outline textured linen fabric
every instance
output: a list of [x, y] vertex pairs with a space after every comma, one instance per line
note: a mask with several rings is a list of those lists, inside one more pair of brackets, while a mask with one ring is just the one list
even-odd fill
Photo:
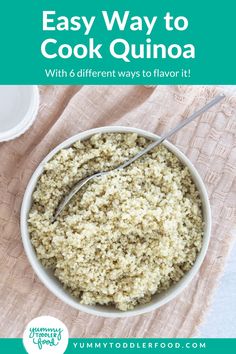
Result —
[[[26, 325], [32, 318], [42, 315], [49, 315], [57, 317], [65, 323], [71, 337], [190, 337], [196, 335], [198, 326], [202, 321], [207, 310], [218, 282], [234, 239], [236, 212], [235, 204], [236, 198], [235, 168], [236, 164], [236, 90], [206, 86], [159, 86], [155, 87], [133, 86], [40, 86], [40, 109], [34, 125], [22, 136], [13, 141], [0, 143], [0, 270], [0, 337], [21, 337]], [[175, 135], [171, 140], [195, 165], [206, 184], [212, 208], [213, 227], [210, 245], [203, 265], [191, 284], [175, 299], [159, 309], [150, 313], [132, 318], [116, 319], [108, 319], [86, 314], [69, 307], [47, 290], [34, 273], [24, 253], [19, 226], [21, 202], [28, 180], [39, 163], [50, 150], [67, 138], [82, 131], [99, 126], [112, 125], [131, 126], [148, 130], [160, 134], [174, 126], [222, 90], [226, 92], [226, 99]]]

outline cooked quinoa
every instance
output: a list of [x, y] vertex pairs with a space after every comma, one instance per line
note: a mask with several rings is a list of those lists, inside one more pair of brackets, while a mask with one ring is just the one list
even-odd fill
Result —
[[153, 294], [162, 292], [181, 279], [186, 272], [192, 267], [201, 248], [203, 232], [203, 222], [201, 204], [201, 199], [187, 167], [183, 166], [177, 157], [162, 145], [158, 147], [125, 169], [113, 172], [89, 182], [72, 200], [55, 222], [51, 222], [55, 210], [62, 198], [78, 180], [95, 172], [111, 169], [133, 156], [150, 142], [146, 139], [132, 133], [111, 133], [107, 134], [97, 134], [85, 141], [78, 141], [69, 148], [63, 149], [52, 158], [46, 165], [33, 194], [33, 202], [28, 221], [30, 236], [38, 258], [46, 268], [50, 268], [67, 290], [83, 304], [90, 305], [98, 304], [111, 305], [122, 311], [132, 310], [138, 304], [150, 302]]

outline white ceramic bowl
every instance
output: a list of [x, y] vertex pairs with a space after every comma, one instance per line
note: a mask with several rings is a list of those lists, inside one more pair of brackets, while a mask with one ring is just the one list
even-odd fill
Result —
[[25, 251], [34, 270], [40, 279], [49, 290], [66, 303], [79, 310], [95, 315], [107, 317], [123, 317], [132, 316], [148, 312], [157, 308], [167, 303], [175, 297], [187, 286], [198, 271], [203, 261], [207, 250], [210, 237], [211, 227], [211, 215], [210, 206], [206, 190], [201, 178], [197, 171], [184, 154], [179, 151], [176, 147], [167, 141], [163, 143], [166, 147], [176, 155], [190, 170], [193, 179], [200, 193], [203, 206], [203, 213], [205, 224], [202, 249], [198, 255], [194, 265], [189, 272], [187, 272], [181, 280], [166, 291], [160, 294], [154, 295], [150, 303], [142, 305], [138, 305], [135, 309], [125, 312], [121, 312], [113, 307], [99, 306], [87, 306], [81, 304], [67, 292], [63, 288], [60, 282], [56, 279], [52, 273], [44, 268], [38, 260], [30, 240], [27, 225], [27, 220], [32, 201], [32, 194], [36, 186], [37, 180], [42, 173], [45, 163], [51, 159], [60, 149], [68, 147], [78, 140], [84, 140], [97, 133], [120, 132], [133, 132], [150, 139], [155, 140], [159, 137], [152, 133], [139, 129], [127, 127], [107, 126], [86, 131], [76, 135], [68, 139], [52, 150], [40, 164], [32, 176], [26, 189], [22, 205], [21, 214], [21, 233]]
[[37, 86], [11, 85], [2, 85], [0, 88], [0, 141], [5, 141], [9, 140], [14, 139], [22, 134], [26, 132], [33, 123], [36, 117], [38, 111], [39, 105], [39, 94]]

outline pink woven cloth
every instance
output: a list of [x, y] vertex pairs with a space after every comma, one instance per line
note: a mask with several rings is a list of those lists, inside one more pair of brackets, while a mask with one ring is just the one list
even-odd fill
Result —
[[174, 300], [157, 310], [145, 315], [122, 319], [107, 319], [82, 313], [66, 305], [47, 290], [34, 273], [25, 255], [21, 240], [19, 224], [21, 202], [28, 180], [39, 163], [52, 148], [67, 138], [79, 132], [95, 127], [109, 125], [121, 125], [138, 127], [160, 134], [169, 129], [202, 105], [220, 90], [216, 87], [182, 86], [161, 86], [155, 87], [133, 86], [83, 86], [49, 86], [40, 88], [41, 100], [39, 113], [36, 121], [29, 131], [16, 140], [0, 144], [0, 267], [1, 271], [0, 284], [0, 337], [21, 337], [26, 324], [33, 318], [42, 315], [51, 315], [57, 317], [67, 325], [71, 337], [190, 337], [196, 335], [198, 326], [204, 317], [224, 266], [228, 254], [233, 242], [233, 233], [236, 217], [235, 202], [236, 198], [235, 179], [236, 153], [236, 94], [228, 93], [225, 100], [174, 136], [171, 140], [194, 163], [205, 183], [209, 194], [213, 216], [213, 224], [212, 237], [206, 258], [198, 274], [187, 288]]

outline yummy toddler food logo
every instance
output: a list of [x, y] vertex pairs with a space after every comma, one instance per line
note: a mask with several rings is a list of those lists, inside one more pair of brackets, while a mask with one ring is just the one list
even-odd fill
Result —
[[39, 353], [46, 354], [52, 353], [53, 354], [63, 354], [68, 346], [68, 331], [65, 325], [59, 320], [53, 317], [49, 316], [42, 316], [36, 318], [29, 322], [24, 332], [23, 337], [23, 343], [27, 352], [30, 354], [35, 354]]

